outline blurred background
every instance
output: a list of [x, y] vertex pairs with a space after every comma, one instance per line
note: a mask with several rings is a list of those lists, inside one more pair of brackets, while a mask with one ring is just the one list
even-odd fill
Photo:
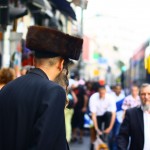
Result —
[[106, 84], [110, 87], [120, 83], [126, 94], [133, 83], [139, 85], [144, 82], [150, 82], [150, 45], [149, 47], [150, 39], [150, 17], [149, 0], [75, 0], [0, 0], [0, 68], [10, 67], [15, 69], [15, 71], [18, 77], [21, 75], [20, 70], [24, 67], [28, 67], [33, 65], [32, 62], [33, 56], [30, 50], [25, 47], [26, 36], [27, 30], [30, 25], [41, 25], [57, 29], [72, 35], [82, 37], [84, 40], [83, 47], [83, 51], [81, 56], [79, 62], [75, 62], [75, 64], [71, 70], [70, 75], [71, 77], [76, 76], [85, 81], [98, 81], [99, 83]]
[[116, 82], [120, 82], [123, 87], [128, 87], [133, 83], [141, 84], [143, 81], [149, 82], [149, 77], [150, 69], [148, 64], [150, 63], [149, 52], [148, 48], [149, 44], [150, 28], [150, 17], [149, 0], [141, 0], [137, 1], [133, 0], [129, 1], [129, 0], [124, 1], [116, 0], [111, 1], [109, 0], [51, 0], [1, 0], [0, 3], [0, 67], [14, 67], [19, 77], [19, 69], [25, 66], [32, 65], [32, 54], [25, 46], [25, 39], [28, 26], [33, 25], [41, 25], [55, 28], [69, 34], [79, 36], [84, 39], [83, 52], [79, 62], [75, 65], [70, 74], [79, 74], [80, 78], [87, 80], [99, 80], [100, 82], [104, 82], [110, 85], [116, 84]]
[[33, 25], [41, 25], [51, 27], [73, 35], [79, 36], [84, 39], [83, 52], [79, 62], [72, 70], [72, 74], [78, 73], [80, 77], [86, 80], [98, 80], [106, 83], [110, 85], [120, 82], [123, 87], [127, 87], [133, 83], [139, 84], [144, 81], [149, 82], [150, 64], [149, 51], [150, 21], [150, 17], [149, 0], [141, 0], [137, 1], [133, 0], [129, 1], [119, 0], [70, 0], [71, 1], [63, 0], [4, 0], [6, 1], [1, 0], [0, 3], [0, 67], [7, 67], [11, 66], [15, 67], [16, 71], [23, 66], [32, 65], [32, 54], [25, 46], [25, 39], [28, 26]]

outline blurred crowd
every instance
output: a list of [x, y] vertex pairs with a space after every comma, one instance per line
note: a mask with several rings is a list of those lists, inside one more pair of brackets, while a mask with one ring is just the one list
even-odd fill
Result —
[[[81, 144], [83, 143], [83, 139], [85, 128], [89, 130], [91, 142], [91, 146], [89, 149], [94, 150], [94, 145], [98, 135], [103, 142], [112, 150], [117, 150], [116, 140], [117, 134], [118, 136], [119, 129], [124, 117], [124, 115], [127, 109], [140, 105], [141, 103], [139, 96], [139, 88], [137, 85], [133, 85], [130, 90], [130, 94], [126, 95], [120, 84], [117, 84], [110, 87], [110, 86], [100, 83], [96, 81], [85, 81], [78, 76], [72, 76], [69, 78], [68, 95], [67, 95], [69, 102], [65, 110], [66, 132], [66, 138], [69, 143], [73, 143], [75, 142]], [[11, 68], [2, 68], [0, 71], [0, 89], [7, 84], [19, 76], [15, 74], [15, 70]], [[25, 67], [20, 70], [20, 76], [25, 75], [29, 70], [34, 67]]]
[[[95, 145], [97, 140], [97, 134], [102, 142], [102, 148], [113, 150], [117, 150], [117, 138], [121, 124], [124, 118], [126, 110], [141, 105], [139, 94], [139, 87], [135, 84], [131, 86], [131, 90], [130, 88], [128, 94], [126, 94], [120, 83], [112, 86], [106, 85], [103, 83], [92, 81], [84, 81], [77, 76], [69, 79], [69, 89], [72, 94], [70, 101], [72, 104], [70, 108], [70, 106], [65, 110], [67, 139], [69, 143], [79, 143], [79, 144], [83, 143], [83, 137], [85, 129], [89, 129], [90, 133], [91, 145], [88, 149], [94, 150]], [[70, 93], [68, 96], [70, 97]]]

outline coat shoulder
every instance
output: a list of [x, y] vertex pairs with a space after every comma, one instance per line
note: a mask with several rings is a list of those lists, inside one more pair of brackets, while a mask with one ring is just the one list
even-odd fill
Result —
[[133, 108], [127, 109], [126, 113], [129, 114], [133, 115], [134, 114], [138, 112], [141, 112], [141, 110], [142, 112], [141, 107], [137, 106], [139, 107], [135, 107]]

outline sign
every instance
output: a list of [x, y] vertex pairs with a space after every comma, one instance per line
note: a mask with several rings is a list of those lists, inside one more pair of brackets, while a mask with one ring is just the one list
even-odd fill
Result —
[[93, 72], [94, 76], [99, 76], [100, 72], [99, 70], [95, 69]]

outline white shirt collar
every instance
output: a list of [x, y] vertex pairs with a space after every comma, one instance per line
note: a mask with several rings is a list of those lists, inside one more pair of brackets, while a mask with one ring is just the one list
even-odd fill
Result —
[[144, 149], [142, 150], [150, 150], [150, 143], [149, 145], [150, 137], [150, 114], [145, 112], [143, 113], [144, 123]]

